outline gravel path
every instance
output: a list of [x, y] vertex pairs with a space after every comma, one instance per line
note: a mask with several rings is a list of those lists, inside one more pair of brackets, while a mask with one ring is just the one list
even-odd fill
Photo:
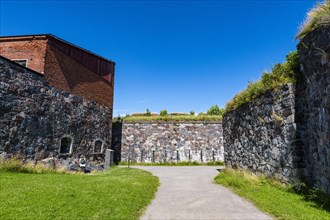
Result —
[[136, 166], [135, 168], [143, 169], [151, 172], [160, 179], [161, 184], [156, 194], [155, 198], [149, 206], [141, 219], [227, 219], [270, 219], [272, 218], [260, 211], [249, 202], [233, 193], [225, 187], [213, 183], [213, 178], [218, 174], [217, 167], [207, 166], [158, 167], [140, 166]]

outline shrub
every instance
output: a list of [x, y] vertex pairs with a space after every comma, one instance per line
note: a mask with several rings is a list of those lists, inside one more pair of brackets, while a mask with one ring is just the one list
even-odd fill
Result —
[[301, 26], [299, 33], [296, 36], [296, 38], [301, 39], [309, 33], [315, 29], [320, 26], [328, 25], [329, 27], [330, 23], [330, 0], [325, 0], [322, 4], [318, 4], [307, 13], [307, 17], [305, 21]]
[[195, 115], [195, 112], [194, 111], [190, 111], [190, 115], [193, 116]]
[[167, 110], [161, 110], [160, 112], [160, 116], [167, 116], [168, 114]]

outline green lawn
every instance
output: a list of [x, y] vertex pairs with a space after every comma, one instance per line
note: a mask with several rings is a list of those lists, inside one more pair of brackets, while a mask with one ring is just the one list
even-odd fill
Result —
[[137, 219], [141, 215], [143, 210], [150, 202], [153, 198], [159, 184], [158, 178], [145, 171], [129, 168], [111, 168], [110, 170], [103, 173], [87, 175], [81, 174], [30, 174], [20, 173], [0, 172], [0, 219]]
[[248, 199], [257, 207], [267, 213], [279, 219], [330, 219], [330, 196], [316, 191], [310, 190], [304, 193], [297, 193], [292, 186], [285, 185], [275, 180], [268, 179], [264, 177], [259, 177], [250, 174], [244, 171], [236, 171], [229, 169], [222, 170], [215, 180], [216, 183], [226, 186], [239, 195]]

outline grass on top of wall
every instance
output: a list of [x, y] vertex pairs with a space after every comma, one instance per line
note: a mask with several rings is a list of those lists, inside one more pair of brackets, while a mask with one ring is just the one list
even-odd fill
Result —
[[222, 120], [222, 116], [212, 115], [200, 115], [196, 116], [188, 115], [168, 115], [164, 116], [132, 116], [124, 117], [123, 120], [125, 122], [145, 121], [173, 121], [177, 122], [196, 121], [220, 121]]
[[145, 171], [138, 169], [116, 167], [102, 173], [88, 174], [74, 174], [70, 175], [49, 173], [43, 174], [18, 173], [14, 172], [0, 172], [0, 219], [138, 219], [144, 209], [152, 200], [159, 184], [158, 178]]
[[[130, 162], [129, 164], [133, 166], [224, 166], [224, 162], [223, 161], [207, 162], [203, 163], [195, 161], [183, 161], [179, 162]], [[126, 161], [122, 161], [124, 162], [119, 162], [119, 165], [128, 165], [128, 162]]]
[[297, 79], [300, 74], [300, 70], [299, 57], [297, 51], [293, 51], [286, 56], [286, 62], [279, 64], [275, 65], [270, 72], [264, 72], [261, 77], [261, 80], [257, 81], [253, 83], [249, 83], [245, 90], [235, 95], [233, 99], [226, 104], [225, 112], [228, 112], [234, 110], [243, 104], [248, 103], [257, 98], [262, 94], [279, 88], [288, 83], [296, 83]]
[[319, 3], [307, 13], [307, 16], [305, 21], [301, 27], [299, 32], [296, 37], [296, 38], [301, 39], [309, 33], [316, 29], [317, 28], [325, 25], [330, 26], [330, 0], [326, 0], [322, 3]]
[[220, 174], [215, 178], [215, 182], [229, 188], [234, 192], [241, 196], [246, 198], [252, 202], [257, 207], [263, 211], [279, 219], [330, 219], [330, 196], [315, 189], [309, 188], [302, 182], [298, 182], [292, 185], [286, 185], [276, 180], [267, 178], [263, 176], [257, 176], [249, 172], [241, 170], [225, 169], [220, 172]]

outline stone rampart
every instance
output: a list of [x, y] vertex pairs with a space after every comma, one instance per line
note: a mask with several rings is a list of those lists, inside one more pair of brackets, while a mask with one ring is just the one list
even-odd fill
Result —
[[217, 161], [223, 161], [222, 130], [221, 122], [163, 122], [159, 121], [149, 122], [138, 121], [136, 122], [123, 122], [121, 129], [122, 129], [121, 148], [121, 161], [127, 161], [129, 157], [131, 161], [140, 162], [169, 162], [192, 161], [204, 162]]
[[297, 46], [302, 74], [295, 85], [284, 85], [281, 89], [265, 93], [249, 103], [241, 106], [237, 109], [225, 114], [223, 118], [223, 129], [225, 156], [226, 166], [247, 169], [256, 173], [261, 173], [271, 176], [275, 176], [285, 181], [290, 181], [297, 178], [306, 180], [310, 184], [330, 194], [330, 67], [330, 26], [324, 26], [316, 29], [304, 37]]
[[103, 107], [95, 102], [85, 100], [82, 98], [49, 86], [42, 75], [20, 66], [4, 58], [0, 57], [0, 153], [5, 152], [26, 159], [40, 160], [48, 157], [67, 158], [78, 158], [83, 155], [90, 159], [102, 159], [104, 150], [111, 147], [111, 132], [112, 110], [106, 107]]
[[327, 192], [330, 193], [330, 26], [318, 28], [307, 35], [302, 39], [298, 46], [298, 50], [301, 64], [302, 76], [297, 86], [297, 117], [299, 121], [299, 134], [304, 146], [304, 173], [306, 180]]
[[280, 90], [267, 92], [251, 102], [243, 105], [233, 111], [226, 113], [223, 118], [223, 130], [225, 154], [225, 160], [226, 166], [236, 168], [248, 169], [256, 173], [263, 173], [270, 176], [276, 176], [280, 179], [287, 180], [293, 176], [295, 159], [295, 143], [297, 127], [295, 121], [295, 90], [293, 84], [288, 84], [283, 86]]

